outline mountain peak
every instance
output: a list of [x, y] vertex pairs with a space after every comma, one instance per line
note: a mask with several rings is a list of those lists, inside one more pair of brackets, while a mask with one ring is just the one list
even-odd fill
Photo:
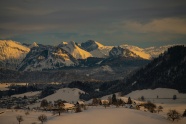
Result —
[[39, 47], [37, 43], [36, 42], [32, 42], [34, 43], [30, 45], [29, 48], [38, 47]]
[[94, 50], [100, 47], [101, 47], [105, 46], [100, 43], [96, 41], [92, 40], [89, 40], [83, 43], [81, 43], [81, 47], [87, 51], [89, 51], [89, 52]]
[[0, 40], [0, 67], [3, 67], [11, 69], [15, 69], [18, 64], [23, 60], [26, 55], [30, 50], [29, 48], [25, 46], [18, 42], [10, 40]]
[[66, 45], [69, 43], [64, 41], [62, 42], [61, 43], [61, 44]]
[[74, 47], [76, 47], [76, 43], [73, 41], [69, 41], [68, 44]]
[[109, 53], [110, 57], [120, 57], [118, 56], [122, 57], [126, 57], [127, 58], [129, 57], [136, 58], [140, 57], [131, 51], [127, 49], [125, 49], [119, 46], [116, 47], [113, 47], [111, 51]]
[[151, 55], [145, 51], [145, 49], [137, 47], [138, 46], [126, 45], [128, 44], [124, 44], [119, 46], [125, 49], [128, 49], [137, 55], [144, 59], [150, 60], [151, 59]]
[[67, 46], [76, 47], [76, 43], [74, 41], [70, 41], [66, 42], [65, 41], [61, 42], [58, 46], [59, 47], [63, 47]]
[[64, 50], [73, 56], [74, 58], [79, 59], [85, 59], [89, 57], [92, 57], [92, 55], [88, 52], [82, 49], [73, 41], [68, 41], [70, 42], [63, 42], [63, 43], [58, 45], [58, 47], [62, 48]]

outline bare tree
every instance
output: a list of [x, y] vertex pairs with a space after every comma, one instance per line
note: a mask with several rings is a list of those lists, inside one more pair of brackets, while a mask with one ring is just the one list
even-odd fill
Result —
[[185, 117], [186, 117], [186, 108], [182, 116]]
[[125, 103], [122, 99], [118, 99], [117, 102], [119, 106], [123, 106]]
[[75, 111], [76, 113], [81, 112], [82, 112], [80, 105], [77, 105]]
[[148, 111], [150, 111], [152, 113], [155, 111], [156, 105], [150, 102], [147, 103], [146, 104], [145, 102], [144, 107], [148, 109]]
[[130, 97], [129, 96], [127, 104], [132, 104], [132, 101]]
[[102, 105], [106, 108], [108, 106], [109, 102], [108, 100], [103, 100]]
[[117, 103], [116, 95], [114, 93], [112, 96], [112, 104], [114, 105], [118, 104]]
[[64, 111], [64, 104], [62, 100], [60, 99], [56, 100], [58, 101], [54, 101], [55, 103], [55, 107], [57, 107], [58, 108], [56, 112], [60, 115], [59, 116], [62, 114], [60, 113]]
[[48, 106], [48, 101], [45, 99], [44, 98], [41, 102], [40, 107], [43, 107], [44, 108]]
[[41, 121], [42, 124], [47, 121], [47, 116], [43, 114], [39, 116], [38, 115], [38, 120]]
[[181, 118], [181, 114], [179, 113], [175, 110], [169, 110], [168, 114], [167, 112], [168, 119], [173, 121], [176, 120], [180, 120]]
[[163, 107], [162, 106], [158, 106], [157, 111], [158, 113], [162, 111], [163, 109]]
[[142, 100], [140, 101], [145, 101], [145, 97], [143, 96], [142, 95], [140, 99]]
[[25, 115], [29, 115], [30, 114], [28, 110], [27, 112], [26, 110]]
[[19, 124], [23, 121], [23, 117], [21, 115], [17, 115], [19, 116], [16, 116], [16, 118], [19, 123]]
[[92, 103], [92, 105], [98, 105], [99, 103], [97, 98], [93, 98]]
[[177, 98], [177, 96], [175, 95], [173, 95], [173, 100], [176, 100]]

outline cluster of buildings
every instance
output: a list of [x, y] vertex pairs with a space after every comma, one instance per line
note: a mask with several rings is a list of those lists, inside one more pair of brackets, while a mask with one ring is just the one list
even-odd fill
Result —
[[33, 96], [27, 97], [28, 96], [20, 97], [4, 97], [0, 98], [0, 108], [15, 109], [13, 108], [17, 109], [22, 108], [22, 109], [26, 109], [26, 106], [37, 102], [38, 99], [38, 95]]

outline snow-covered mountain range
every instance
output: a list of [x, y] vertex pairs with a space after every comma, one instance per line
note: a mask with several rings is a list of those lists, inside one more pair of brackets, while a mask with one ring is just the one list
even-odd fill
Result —
[[74, 66], [78, 63], [76, 59], [69, 53], [63, 49], [59, 48], [61, 47], [45, 46], [42, 46], [38, 47], [33, 47], [22, 62], [20, 64], [18, 67], [18, 70], [25, 71], [33, 71], [37, 70], [40, 71], [44, 69], [53, 69], [60, 68], [66, 66]]
[[[96, 58], [94, 59], [96, 63], [100, 63], [103, 59], [107, 59], [111, 57], [119, 57], [117, 56], [124, 57], [125, 59], [129, 58], [133, 58], [135, 59], [139, 58], [147, 60], [151, 60], [151, 59], [156, 57], [160, 54], [167, 50], [170, 47], [174, 45], [172, 45], [157, 47], [142, 48], [135, 46], [129, 45], [123, 44], [125, 45], [115, 46], [105, 46], [98, 42], [97, 41], [89, 40], [80, 44], [78, 44], [73, 41], [60, 43], [58, 46], [53, 46], [38, 44], [34, 42], [33, 44], [29, 45], [21, 44], [21, 43], [9, 40], [0, 40], [0, 67], [11, 69], [15, 70], [16, 69], [24, 71], [28, 71], [48, 69], [55, 69], [63, 67], [75, 66], [79, 66], [81, 64], [79, 60], [86, 60], [91, 57], [92, 58]], [[100, 62], [97, 60], [99, 60], [102, 59]]]

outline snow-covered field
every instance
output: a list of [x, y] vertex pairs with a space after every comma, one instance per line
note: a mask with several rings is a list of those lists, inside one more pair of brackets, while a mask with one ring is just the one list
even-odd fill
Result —
[[34, 92], [28, 92], [21, 94], [12, 95], [11, 97], [22, 97], [27, 96], [28, 97], [37, 95], [41, 93], [41, 91], [36, 91]]
[[0, 83], [0, 91], [4, 91], [10, 89], [8, 87], [11, 85], [27, 85], [29, 83]]
[[[185, 103], [186, 105], [186, 94], [179, 93], [177, 90], [164, 88], [159, 88], [152, 90], [153, 89], [140, 90], [134, 91], [130, 93], [127, 95], [125, 96], [128, 97], [132, 97], [130, 98], [138, 100], [142, 96], [144, 96], [144, 97], [146, 101], [150, 101], [156, 103], [170, 103], [168, 104], [172, 103], [172, 104], [176, 103], [180, 104], [178, 103]], [[177, 99], [175, 100], [173, 100], [173, 95], [176, 95]]]
[[0, 91], [5, 91], [9, 89], [8, 86], [9, 85], [5, 83], [1, 83], [0, 86]]
[[[123, 97], [120, 96], [119, 93], [116, 93], [117, 98], [128, 99], [126, 98], [130, 97], [135, 100], [139, 100], [142, 96], [145, 98], [145, 101], [149, 101], [154, 103], [165, 104], [186, 104], [186, 94], [180, 93], [176, 90], [175, 89], [161, 88], [156, 88], [158, 89], [155, 89], [151, 90], [153, 89], [137, 90], [132, 92], [128, 94]], [[108, 95], [107, 95], [101, 98], [102, 99], [108, 99], [108, 97], [112, 97], [112, 94]], [[176, 95], [177, 99], [175, 100], [173, 100], [173, 95]], [[86, 103], [89, 103], [93, 100], [90, 100]], [[158, 99], [157, 97], [158, 95]]]
[[30, 113], [29, 115], [25, 115], [25, 112], [27, 111], [21, 110], [11, 110], [3, 109], [5, 110], [0, 110], [0, 111], [4, 111], [4, 113], [0, 114], [0, 124], [18, 124], [18, 121], [16, 120], [16, 116], [21, 115], [23, 117], [24, 121], [21, 123], [26, 124], [30, 124], [34, 122], [36, 122], [37, 124], [41, 124], [40, 123], [37, 118], [38, 118], [39, 115], [43, 114], [47, 115], [47, 116], [50, 120], [52, 117], [52, 113], [46, 112], [38, 112], [32, 111], [28, 112]]
[[[167, 121], [165, 114], [163, 113], [159, 113], [161, 114], [147, 112], [130, 109], [122, 107], [117, 108], [115, 107], [110, 107], [105, 109], [104, 107], [101, 106], [97, 107], [89, 107], [88, 110], [84, 110], [83, 112], [79, 113], [70, 113], [72, 112], [66, 113], [62, 113], [61, 116], [51, 114], [53, 113], [51, 112], [42, 112], [32, 111], [28, 112], [30, 113], [29, 115], [25, 115], [25, 111], [21, 110], [16, 111], [14, 110], [5, 110], [5, 113], [1, 114], [0, 115], [0, 123], [3, 124], [18, 124], [16, 117], [18, 115], [22, 115], [24, 120], [22, 123], [25, 124], [30, 124], [34, 122], [38, 124], [40, 124], [40, 122], [36, 119], [39, 115], [43, 114], [47, 115], [48, 119], [49, 120], [45, 123], [48, 124], [62, 124], [60, 123], [67, 124], [144, 124], [148, 123], [153, 124], [168, 124], [173, 123], [168, 120]], [[184, 118], [177, 122], [174, 123], [178, 124], [185, 124], [186, 122], [186, 118]]]

